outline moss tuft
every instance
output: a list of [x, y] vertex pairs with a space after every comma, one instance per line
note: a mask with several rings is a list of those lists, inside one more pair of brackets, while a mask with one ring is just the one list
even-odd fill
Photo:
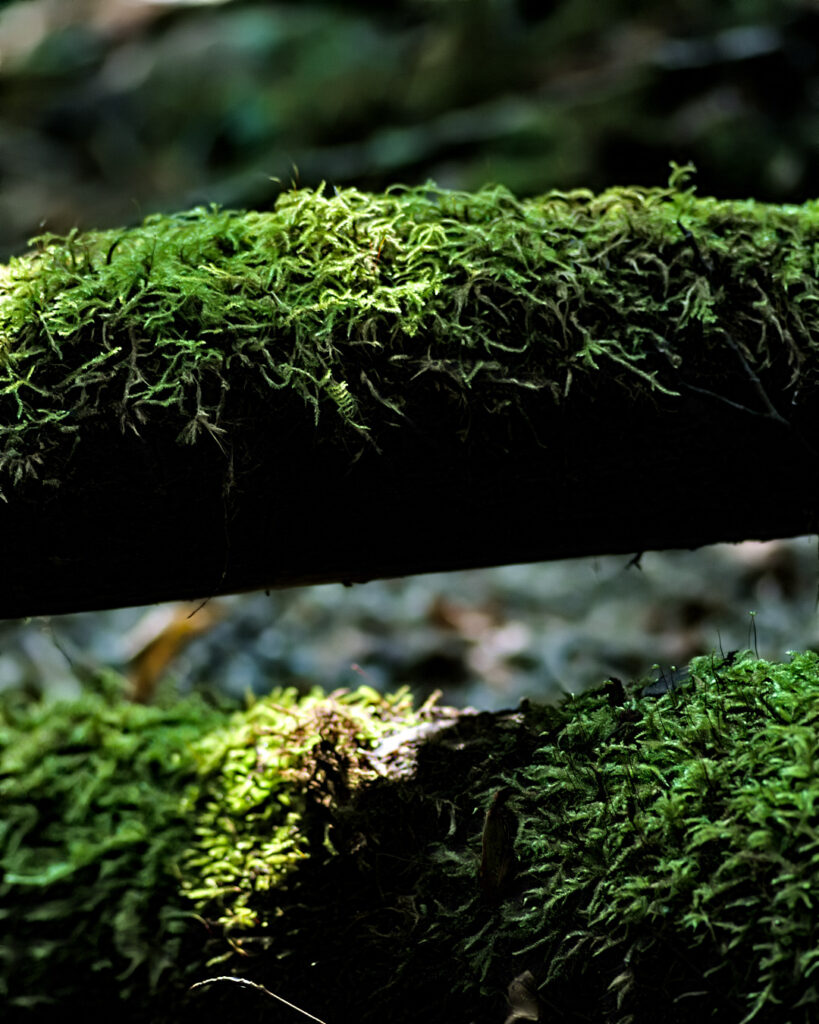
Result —
[[474, 885], [474, 867], [440, 848], [460, 889], [462, 899], [430, 923], [430, 934], [456, 945], [460, 979], [489, 993], [501, 991], [524, 966], [534, 972], [542, 1001], [562, 1020], [606, 1020], [618, 1024], [656, 1020], [806, 1021], [814, 1020], [819, 956], [819, 809], [819, 656], [812, 652], [794, 655], [790, 664], [771, 664], [746, 653], [728, 658], [702, 657], [691, 662], [689, 684], [657, 699], [634, 694], [620, 707], [601, 689], [565, 703], [563, 728], [535, 751], [527, 765], [500, 777], [517, 818], [515, 849], [519, 865], [518, 885], [489, 918]]
[[[230, 716], [191, 697], [165, 708], [126, 704], [110, 686], [107, 693], [89, 694], [74, 702], [45, 703], [7, 694], [0, 699], [0, 990], [5, 1005], [51, 1019], [57, 1005], [109, 1012], [121, 1000], [128, 1000], [135, 1021], [147, 1006], [145, 1019], [158, 1019], [156, 1007], [173, 991], [178, 994], [191, 970], [201, 969], [204, 935], [253, 923], [248, 901], [284, 883], [291, 870], [307, 858], [313, 836], [301, 830], [304, 807], [340, 799], [342, 782], [351, 788], [367, 774], [363, 751], [411, 714], [405, 693], [387, 699], [370, 690], [298, 698], [294, 690], [279, 690]], [[218, 908], [222, 919], [206, 924], [195, 912], [200, 907]]]
[[178, 974], [187, 907], [178, 897], [173, 865], [186, 844], [189, 826], [183, 807], [197, 789], [196, 765], [191, 746], [221, 719], [221, 714], [193, 699], [162, 710], [121, 703], [111, 695], [89, 693], [76, 702], [45, 703], [5, 694], [0, 702], [0, 989], [5, 1006], [18, 1009], [45, 1007], [76, 998], [80, 976], [88, 1008], [105, 1004], [118, 997], [137, 999]]

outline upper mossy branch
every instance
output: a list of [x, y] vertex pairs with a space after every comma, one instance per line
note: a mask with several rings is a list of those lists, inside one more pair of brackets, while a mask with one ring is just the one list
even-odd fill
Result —
[[717, 348], [731, 346], [747, 377], [781, 361], [802, 403], [817, 375], [809, 369], [817, 323], [816, 298], [819, 204], [785, 207], [697, 198], [685, 180], [690, 168], [674, 168], [667, 188], [613, 188], [597, 196], [583, 189], [520, 200], [498, 185], [473, 194], [424, 186], [371, 195], [352, 189], [284, 192], [271, 212], [238, 212], [202, 207], [174, 216], [152, 215], [138, 228], [37, 237], [34, 250], [0, 268], [0, 474], [7, 486], [29, 476], [56, 484], [65, 472], [64, 457], [90, 428], [134, 429], [155, 418], [171, 424], [182, 443], [208, 437], [226, 447], [241, 416], [277, 402], [292, 417], [285, 393], [298, 395], [324, 436], [378, 448], [392, 426], [425, 421], [430, 404], [449, 410], [457, 436], [470, 437], [476, 412], [523, 417], [532, 399], [558, 404], [583, 377], [586, 387], [598, 371], [630, 388], [657, 389], [673, 395], [702, 379], [696, 376]]

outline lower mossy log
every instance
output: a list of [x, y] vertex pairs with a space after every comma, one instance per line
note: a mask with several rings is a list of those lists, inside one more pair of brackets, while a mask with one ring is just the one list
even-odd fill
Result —
[[283, 690], [231, 714], [188, 699], [165, 709], [120, 704], [113, 693], [86, 696], [79, 704], [44, 704], [6, 695], [0, 702], [0, 983], [6, 1019], [36, 1024], [64, 1016], [171, 1024], [209, 1020], [268, 1021], [280, 1013], [282, 999], [326, 1023], [437, 1020], [499, 1024], [504, 1020], [693, 1024], [709, 1018], [736, 1024], [806, 1024], [815, 1019], [819, 884], [816, 768], [819, 655], [796, 653], [788, 664], [771, 664], [746, 653], [698, 658], [667, 687], [624, 687], [617, 681], [553, 707], [522, 706], [515, 711], [482, 714], [426, 706], [413, 712], [405, 695], [385, 699], [370, 691], [301, 697]]
[[817, 385], [819, 205], [779, 206], [696, 197], [683, 168], [674, 168], [668, 188], [557, 192], [521, 201], [499, 186], [468, 194], [426, 186], [370, 195], [351, 189], [284, 192], [269, 213], [200, 208], [177, 216], [150, 216], [140, 227], [36, 239], [34, 250], [0, 268], [0, 541], [3, 563], [0, 617], [96, 608], [307, 582], [346, 581], [432, 570], [815, 532], [819, 503]]

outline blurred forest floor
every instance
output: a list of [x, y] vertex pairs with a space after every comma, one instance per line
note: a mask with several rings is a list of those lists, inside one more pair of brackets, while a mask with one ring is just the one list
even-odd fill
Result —
[[66, 696], [76, 694], [82, 680], [103, 666], [127, 673], [141, 669], [139, 654], [158, 636], [172, 639], [156, 662], [175, 693], [199, 689], [239, 698], [249, 691], [265, 693], [274, 685], [350, 687], [365, 683], [390, 692], [407, 683], [420, 700], [439, 687], [446, 702], [488, 709], [515, 706], [521, 697], [554, 701], [564, 692], [578, 692], [614, 674], [625, 681], [684, 664], [694, 655], [751, 647], [764, 657], [781, 660], [790, 649], [819, 649], [819, 622], [816, 605], [819, 562], [815, 539], [713, 546], [692, 552], [645, 553], [637, 566], [621, 555], [420, 576], [345, 587], [338, 584], [215, 599], [203, 606], [169, 605], [30, 620], [26, 624], [0, 623], [0, 688], [23, 686]]

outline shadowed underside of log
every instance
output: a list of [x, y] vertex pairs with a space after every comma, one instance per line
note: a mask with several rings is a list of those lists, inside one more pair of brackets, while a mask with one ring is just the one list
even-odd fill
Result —
[[36, 250], [0, 270], [0, 552], [3, 560], [0, 617], [53, 613], [316, 582], [349, 582], [427, 571], [814, 533], [819, 497], [816, 378], [818, 209], [698, 199], [677, 169], [667, 189], [557, 193], [522, 201], [497, 188], [470, 195], [424, 187], [381, 194], [285, 192], [269, 214], [210, 210], [148, 219], [140, 228], [38, 240]]

